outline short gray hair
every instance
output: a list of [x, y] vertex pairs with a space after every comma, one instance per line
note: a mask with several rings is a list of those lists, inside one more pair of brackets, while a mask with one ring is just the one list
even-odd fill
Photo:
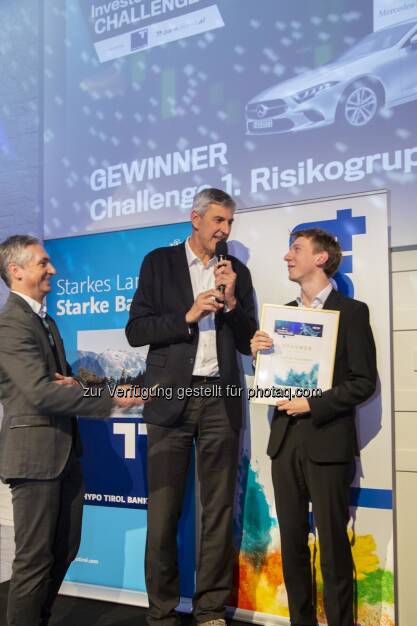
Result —
[[202, 215], [206, 212], [210, 204], [217, 204], [235, 210], [236, 206], [235, 202], [231, 196], [222, 190], [215, 188], [208, 188], [202, 190], [194, 196], [193, 203], [193, 210]]
[[30, 254], [27, 249], [29, 246], [36, 245], [41, 243], [37, 238], [29, 235], [12, 235], [0, 244], [0, 275], [1, 277], [8, 287], [10, 287], [11, 283], [9, 271], [9, 266], [12, 262], [19, 266], [24, 266], [30, 258]]

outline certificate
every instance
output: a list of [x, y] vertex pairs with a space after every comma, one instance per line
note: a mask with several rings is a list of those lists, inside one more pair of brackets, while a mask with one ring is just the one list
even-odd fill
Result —
[[263, 304], [260, 328], [273, 338], [273, 346], [270, 350], [258, 352], [256, 364], [254, 387], [250, 392], [251, 402], [275, 405], [278, 399], [296, 397], [316, 397], [331, 387], [332, 383], [339, 318], [339, 311], [288, 306]]

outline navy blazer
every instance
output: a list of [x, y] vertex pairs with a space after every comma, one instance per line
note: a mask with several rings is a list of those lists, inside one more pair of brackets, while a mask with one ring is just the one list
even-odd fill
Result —
[[[158, 386], [171, 388], [175, 391], [172, 400], [158, 396], [144, 407], [144, 421], [161, 425], [173, 425], [181, 416], [187, 398], [180, 399], [175, 389], [190, 387], [198, 343], [198, 324], [193, 325], [191, 334], [185, 319], [186, 312], [190, 309], [194, 301], [192, 286], [184, 243], [177, 246], [155, 249], [144, 258], [139, 277], [139, 285], [132, 301], [126, 333], [129, 344], [136, 347], [150, 344], [144, 383], [146, 387]], [[257, 328], [252, 283], [249, 270], [237, 258], [228, 256], [237, 275], [235, 292], [237, 300], [237, 307], [228, 313], [220, 312], [215, 315], [217, 350], [221, 386], [228, 416], [234, 429], [239, 429], [242, 421], [242, 398], [225, 396], [225, 386], [230, 385], [241, 386], [236, 350], [244, 354], [250, 354], [250, 340]]]

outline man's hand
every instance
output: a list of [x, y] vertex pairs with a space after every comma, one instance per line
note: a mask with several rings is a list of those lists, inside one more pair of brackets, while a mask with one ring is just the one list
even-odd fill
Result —
[[223, 285], [224, 287], [224, 302], [229, 311], [234, 309], [236, 305], [235, 288], [237, 275], [233, 270], [231, 260], [222, 260], [217, 265], [214, 272], [216, 289]]
[[55, 373], [54, 376], [54, 381], [52, 381], [56, 384], [70, 386], [76, 385], [80, 384], [73, 378], [68, 376], [63, 376], [63, 375], [59, 373]]
[[260, 330], [257, 330], [250, 342], [252, 356], [255, 360], [258, 351], [263, 350], [270, 350], [273, 345], [273, 341], [271, 337], [265, 332]]
[[292, 416], [296, 415], [310, 412], [310, 406], [308, 400], [305, 398], [295, 398], [291, 400], [278, 400], [276, 404], [279, 411], [286, 411], [287, 415]]
[[[142, 398], [137, 396], [138, 390], [130, 385], [118, 385], [115, 391], [115, 394], [113, 398], [113, 406], [123, 409], [130, 409], [130, 408], [142, 406], [145, 402]], [[118, 390], [122, 390], [123, 396], [120, 391], [120, 398], [118, 395]]]
[[[192, 306], [186, 314], [185, 319], [188, 324], [192, 324], [197, 322], [205, 316], [211, 313], [215, 313], [224, 307], [223, 301], [224, 297], [220, 290], [212, 289], [201, 293], [197, 297]], [[220, 302], [216, 301], [220, 299]]]

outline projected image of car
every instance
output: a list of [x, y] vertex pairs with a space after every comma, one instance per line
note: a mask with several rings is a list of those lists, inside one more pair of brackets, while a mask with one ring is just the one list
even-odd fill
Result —
[[417, 20], [415, 19], [382, 29], [365, 37], [334, 62], [282, 82], [264, 91], [251, 100], [246, 107], [247, 134], [266, 134], [290, 132], [341, 122], [352, 128], [365, 127], [373, 121], [381, 107], [392, 107], [417, 99]]

